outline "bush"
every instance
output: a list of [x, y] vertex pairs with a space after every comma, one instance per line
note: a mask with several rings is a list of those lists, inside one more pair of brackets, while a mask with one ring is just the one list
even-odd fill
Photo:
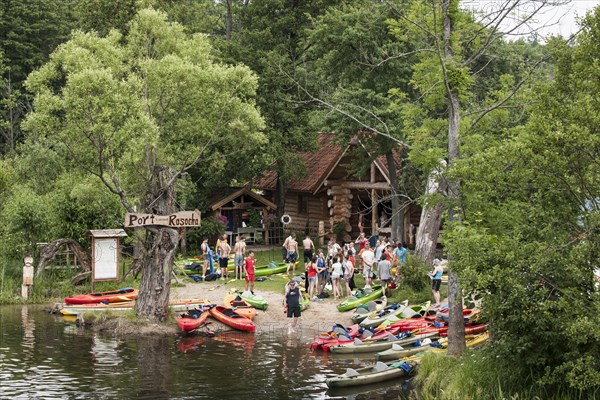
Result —
[[412, 288], [414, 291], [419, 292], [426, 288], [430, 282], [430, 278], [427, 274], [431, 269], [425, 262], [418, 258], [408, 254], [407, 259], [407, 263], [401, 267], [401, 284]]

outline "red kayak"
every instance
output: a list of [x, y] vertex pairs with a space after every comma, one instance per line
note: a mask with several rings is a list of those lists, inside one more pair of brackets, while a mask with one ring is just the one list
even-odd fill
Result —
[[177, 321], [178, 326], [185, 332], [189, 332], [194, 330], [204, 324], [209, 315], [209, 308], [204, 309], [195, 309], [189, 310], [185, 313], [181, 314], [181, 317]]
[[336, 346], [345, 343], [353, 341], [353, 338], [357, 337], [360, 333], [360, 325], [357, 324], [347, 327], [338, 324], [333, 327], [331, 331], [322, 333], [312, 342], [310, 346], [312, 350], [320, 349], [325, 351], [329, 351], [329, 347]]
[[231, 309], [227, 308], [223, 306], [217, 306], [210, 309], [211, 316], [221, 322], [236, 329], [249, 332], [255, 332], [256, 328], [255, 324], [251, 320], [240, 315], [235, 312]]
[[137, 299], [138, 295], [138, 290], [131, 288], [125, 288], [113, 291], [93, 293], [77, 295], [65, 299], [65, 304], [90, 304], [123, 302]]

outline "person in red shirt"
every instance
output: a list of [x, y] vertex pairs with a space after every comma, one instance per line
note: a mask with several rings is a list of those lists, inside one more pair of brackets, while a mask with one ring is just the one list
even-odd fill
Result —
[[254, 253], [252, 250], [248, 253], [248, 257], [245, 258], [245, 263], [244, 267], [246, 276], [245, 277], [246, 284], [245, 285], [245, 291], [248, 291], [250, 285], [250, 290], [252, 294], [254, 294], [253, 289], [254, 289], [255, 275], [255, 265], [256, 261], [254, 257]]
[[308, 290], [309, 298], [312, 300], [316, 300], [316, 297], [314, 297], [314, 293], [317, 285], [317, 256], [313, 256], [311, 260], [307, 266], [307, 273], [309, 285]]

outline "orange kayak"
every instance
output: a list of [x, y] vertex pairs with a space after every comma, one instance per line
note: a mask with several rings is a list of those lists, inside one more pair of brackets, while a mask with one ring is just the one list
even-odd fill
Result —
[[189, 332], [194, 330], [201, 326], [205, 322], [209, 315], [209, 309], [193, 309], [188, 311], [185, 313], [181, 314], [181, 317], [177, 321], [179, 327], [185, 332]]
[[229, 326], [239, 330], [250, 332], [255, 332], [256, 328], [255, 324], [251, 320], [240, 315], [232, 310], [227, 308], [223, 306], [217, 306], [210, 309], [211, 316], [221, 322]]
[[257, 313], [256, 309], [238, 295], [234, 294], [226, 294], [224, 298], [224, 304], [226, 308], [230, 308], [235, 312], [251, 320], [255, 317]]
[[65, 304], [87, 304], [108, 303], [123, 302], [137, 299], [138, 295], [138, 290], [131, 288], [125, 288], [113, 291], [84, 294], [76, 295], [72, 297], [65, 298]]

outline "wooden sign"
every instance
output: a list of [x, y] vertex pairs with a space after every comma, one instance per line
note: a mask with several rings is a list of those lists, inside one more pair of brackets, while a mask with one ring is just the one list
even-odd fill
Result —
[[183, 211], [168, 215], [145, 214], [131, 213], [126, 213], [124, 227], [138, 227], [152, 225], [156, 225], [167, 226], [175, 228], [184, 227], [200, 227], [200, 212], [196, 210], [194, 211]]

